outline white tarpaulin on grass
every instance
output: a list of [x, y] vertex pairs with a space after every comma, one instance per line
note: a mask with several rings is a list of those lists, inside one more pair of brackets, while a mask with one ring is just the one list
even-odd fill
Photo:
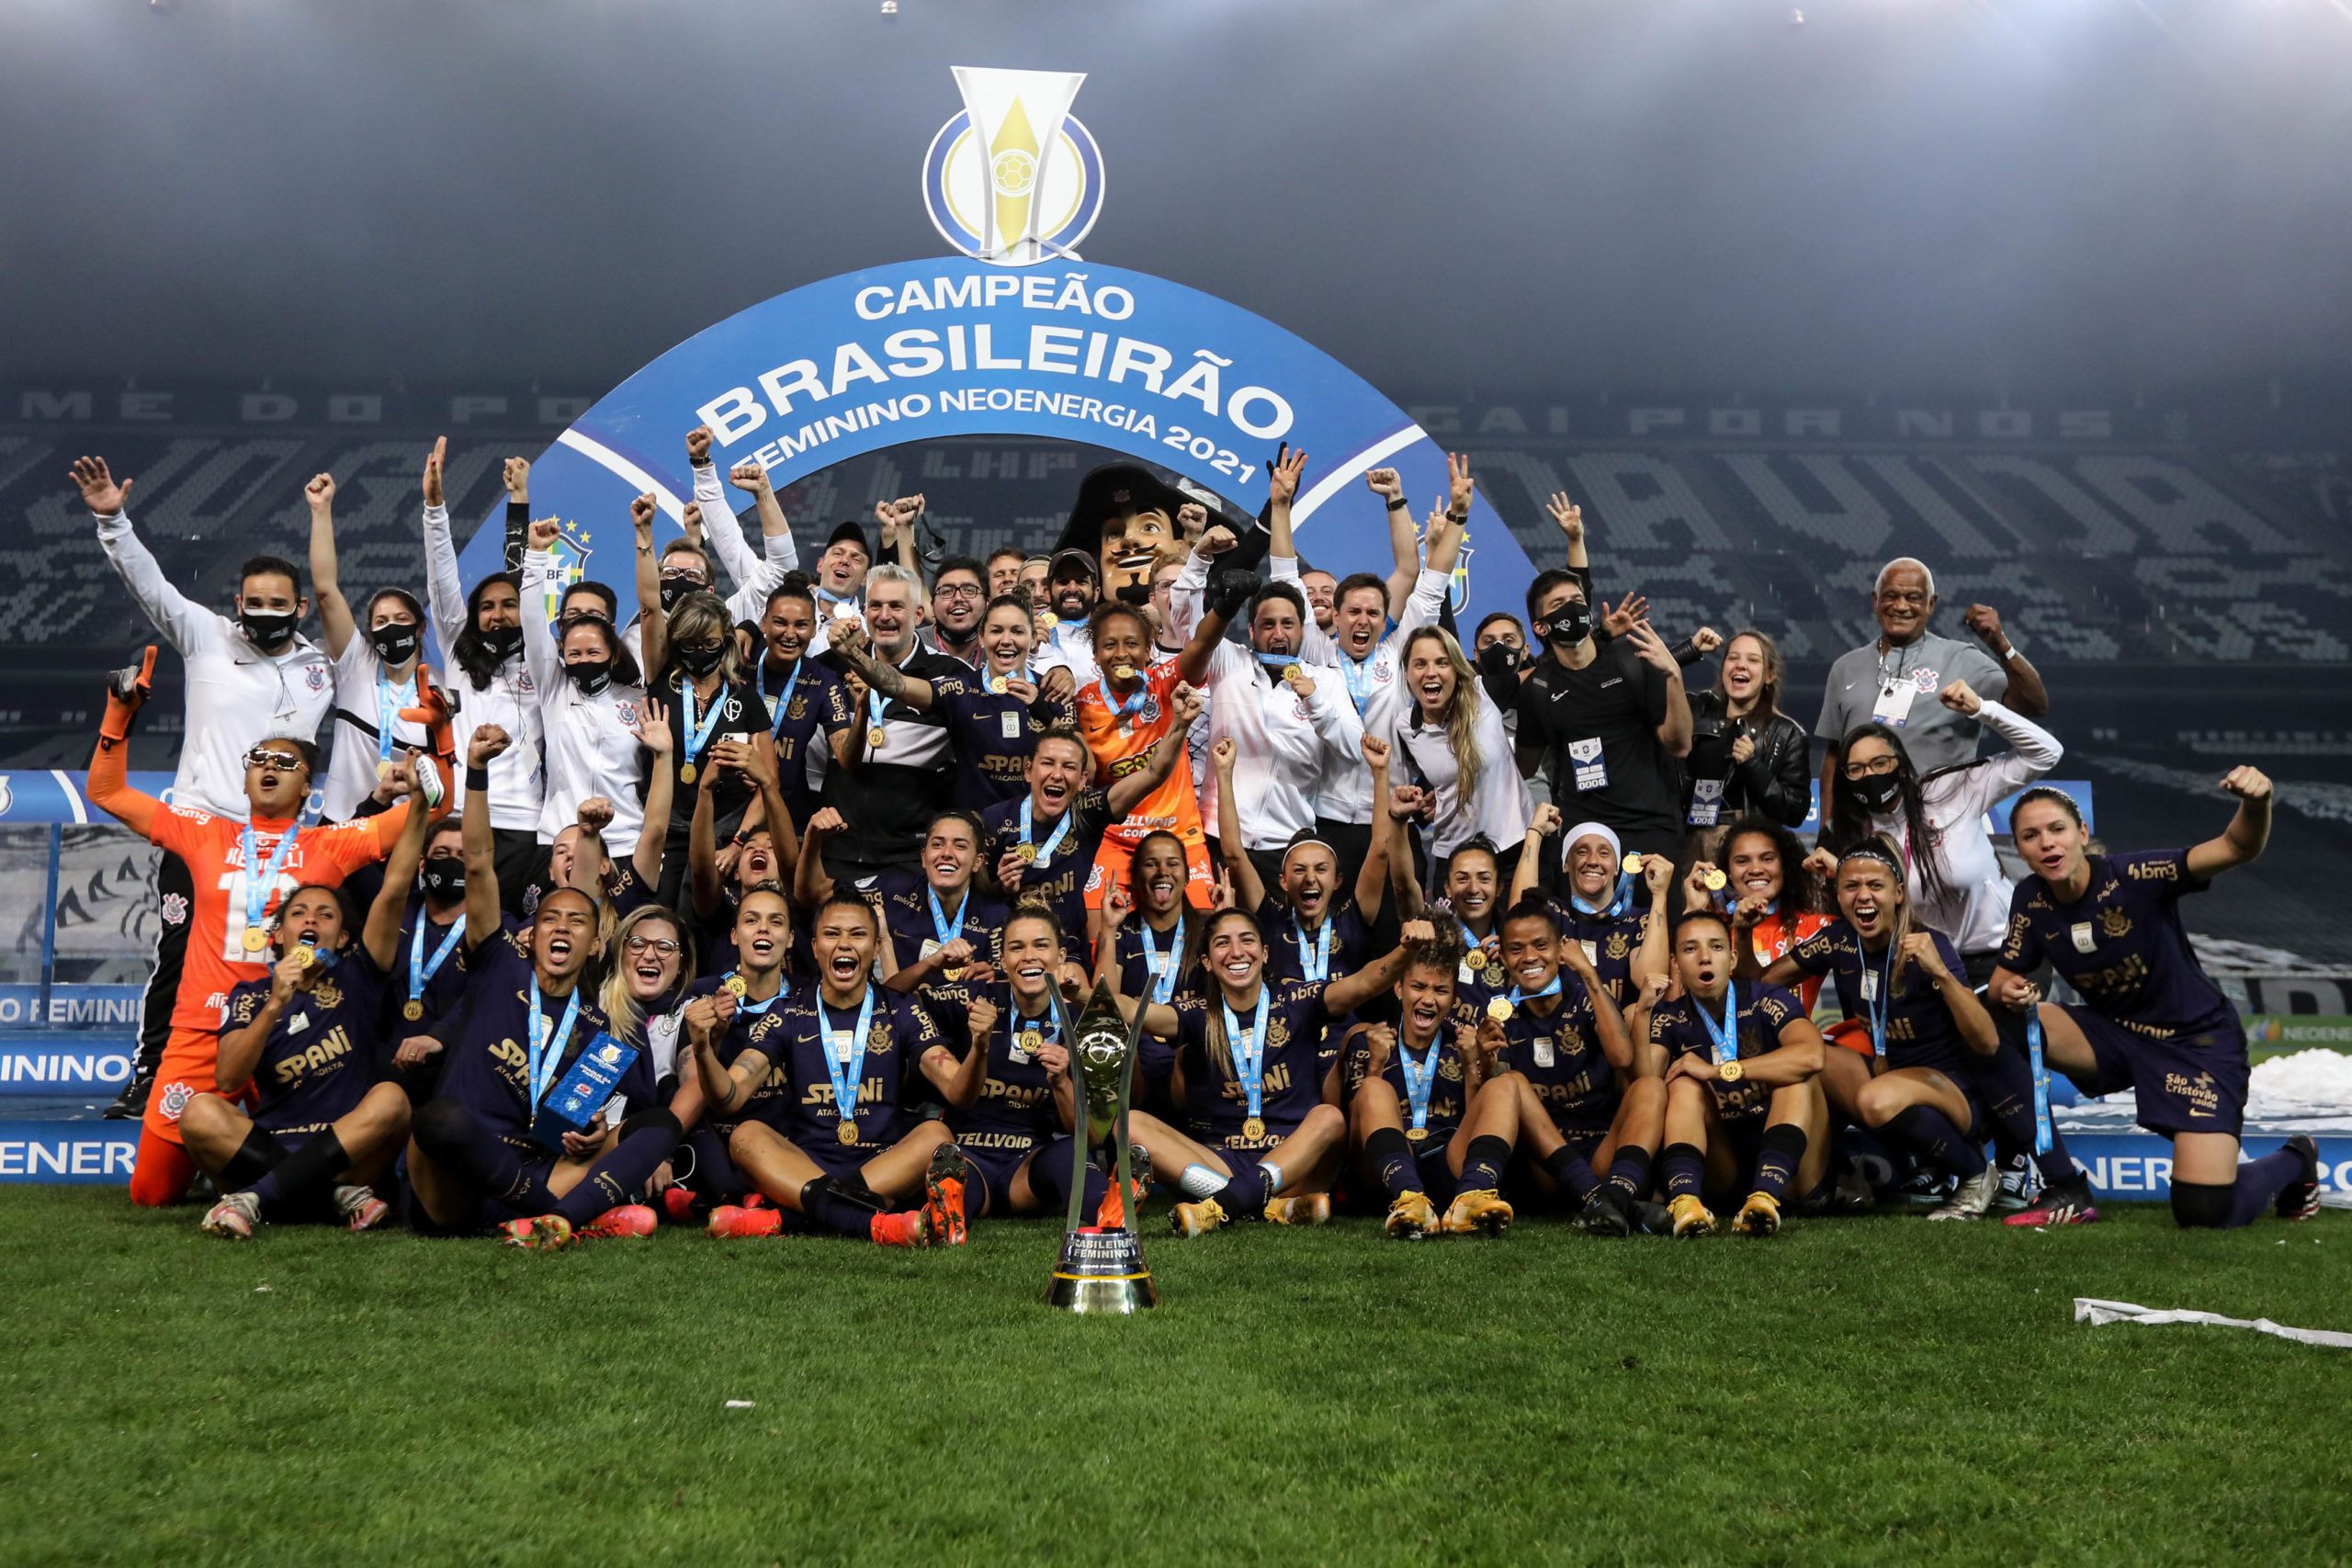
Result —
[[2245, 1328], [2317, 1346], [2352, 1349], [2352, 1333], [2283, 1326], [2268, 1319], [2243, 1320], [2196, 1310], [2154, 1310], [2131, 1303], [2076, 1297], [2074, 1303], [2074, 1320], [2098, 1325], [2120, 1322], [2158, 1325], [2188, 1323]]

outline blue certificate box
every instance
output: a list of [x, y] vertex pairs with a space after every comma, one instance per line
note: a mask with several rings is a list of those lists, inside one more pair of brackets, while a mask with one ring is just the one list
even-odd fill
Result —
[[639, 1052], [601, 1031], [590, 1041], [538, 1105], [532, 1125], [532, 1137], [544, 1145], [560, 1151], [565, 1133], [583, 1133], [597, 1112], [609, 1102]]

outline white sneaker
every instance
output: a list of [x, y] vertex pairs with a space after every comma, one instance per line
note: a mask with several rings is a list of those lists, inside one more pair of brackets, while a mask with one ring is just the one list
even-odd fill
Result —
[[1984, 1217], [2000, 1188], [2003, 1174], [1998, 1166], [1989, 1162], [1976, 1177], [1959, 1184], [1957, 1191], [1950, 1201], [1931, 1211], [1927, 1217], [1929, 1221], [1972, 1221]]
[[234, 1239], [249, 1239], [260, 1222], [258, 1197], [250, 1191], [240, 1191], [222, 1197], [206, 1214], [201, 1222], [201, 1229], [210, 1234]]
[[363, 1231], [373, 1227], [383, 1221], [390, 1213], [390, 1205], [379, 1198], [369, 1187], [360, 1184], [343, 1184], [334, 1190], [334, 1201], [338, 1213], [344, 1217], [352, 1232]]

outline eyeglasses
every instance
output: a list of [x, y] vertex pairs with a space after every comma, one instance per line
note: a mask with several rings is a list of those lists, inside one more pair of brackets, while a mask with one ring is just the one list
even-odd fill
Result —
[[941, 600], [982, 597], [984, 591], [979, 584], [959, 584], [941, 585], [934, 588], [933, 597]]
[[1860, 763], [1848, 763], [1844, 769], [1845, 777], [1858, 778], [1869, 775], [1883, 776], [1894, 773], [1898, 769], [1898, 761], [1892, 753], [1873, 758]]
[[650, 938], [642, 935], [632, 935], [624, 943], [625, 950], [631, 954], [641, 954], [650, 951], [664, 957], [675, 956], [682, 951], [680, 943], [675, 940]]

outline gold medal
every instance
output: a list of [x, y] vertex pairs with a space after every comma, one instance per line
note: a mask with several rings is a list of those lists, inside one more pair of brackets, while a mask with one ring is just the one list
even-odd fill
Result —
[[1009, 679], [1006, 675], [1000, 673], [990, 676], [988, 682], [989, 691], [994, 694], [1001, 694], [1007, 693], [1009, 685]]
[[1645, 858], [1638, 852], [1625, 854], [1621, 861], [1621, 868], [1626, 874], [1637, 874], [1641, 872]]
[[1016, 847], [1014, 853], [1017, 860], [1023, 865], [1034, 864], [1039, 856], [1035, 845], [1025, 842]]
[[944, 967], [943, 974], [949, 981], [956, 981], [961, 979], [967, 971], [964, 966]]
[[1136, 674], [1132, 664], [1121, 663], [1112, 667], [1111, 672], [1114, 680], [1125, 682], [1132, 680]]
[[408, 1021], [413, 1022], [422, 1019], [424, 1010], [422, 1000], [412, 998], [404, 1006], [402, 1010], [403, 1016]]
[[1034, 618], [1034, 625], [1041, 631], [1052, 631], [1058, 626], [1058, 617], [1051, 612], [1038, 612]]
[[1702, 884], [1708, 891], [1721, 891], [1727, 884], [1727, 879], [1724, 874], [1719, 870], [1708, 872], [1702, 878]]
[[739, 1000], [747, 995], [748, 984], [740, 973], [729, 975], [723, 982], [723, 988]]
[[313, 966], [317, 961], [316, 950], [306, 943], [297, 947], [294, 953], [300, 966], [306, 970]]
[[1246, 1140], [1256, 1141], [1262, 1140], [1265, 1135], [1265, 1124], [1260, 1117], [1252, 1116], [1246, 1119], [1243, 1124], [1242, 1133]]
[[1737, 1083], [1744, 1077], [1744, 1066], [1740, 1060], [1736, 1058], [1717, 1065], [1718, 1077], [1724, 1081], [1729, 1083]]
[[394, 770], [394, 764], [390, 758], [380, 759], [377, 766], [377, 776], [380, 779], [390, 778]]
[[243, 931], [241, 939], [242, 944], [245, 951], [254, 953], [261, 952], [266, 943], [266, 936], [259, 927], [248, 926]]
[[886, 730], [882, 725], [876, 724], [869, 728], [867, 735], [867, 743], [869, 750], [878, 750], [885, 748], [887, 739]]
[[1512, 1014], [1511, 1003], [1504, 998], [1497, 997], [1490, 1000], [1487, 1006], [1486, 1012], [1488, 1018], [1498, 1021], [1507, 1021]]
[[1483, 974], [1488, 964], [1488, 956], [1482, 948], [1475, 947], [1469, 949], [1465, 955], [1465, 960], [1474, 972]]
[[681, 765], [677, 775], [680, 783], [690, 784], [695, 782], [698, 771], [695, 763], [690, 761]]
[[854, 1120], [844, 1118], [838, 1123], [836, 1135], [838, 1142], [843, 1145], [854, 1145], [858, 1139], [858, 1127]]
[[1305, 672], [1302, 665], [1295, 662], [1283, 667], [1281, 677], [1285, 682], [1294, 682], [1302, 678]]
[[1430, 1132], [1424, 1127], [1416, 1126], [1405, 1129], [1405, 1135], [1408, 1141], [1418, 1145], [1426, 1140]]
[[1032, 1029], [1023, 1032], [1019, 1041], [1020, 1048], [1023, 1053], [1034, 1056], [1040, 1051], [1044, 1043], [1041, 1031]]

